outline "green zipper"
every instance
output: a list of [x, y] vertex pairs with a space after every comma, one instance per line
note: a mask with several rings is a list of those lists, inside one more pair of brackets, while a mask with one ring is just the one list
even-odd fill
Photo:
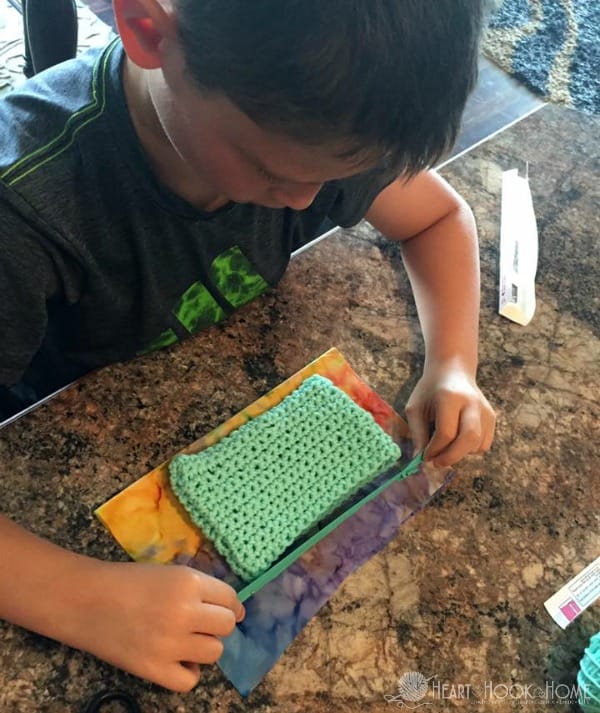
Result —
[[420, 453], [411, 460], [405, 468], [394, 474], [381, 485], [349, 508], [332, 521], [255, 579], [244, 587], [237, 593], [239, 599], [242, 603], [274, 579], [286, 569], [304, 553], [356, 512], [364, 505], [374, 499], [393, 483], [404, 479], [417, 472], [423, 459], [424, 454]]

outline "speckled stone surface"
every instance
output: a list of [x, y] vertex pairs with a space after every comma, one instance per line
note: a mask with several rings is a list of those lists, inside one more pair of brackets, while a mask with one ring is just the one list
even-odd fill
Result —
[[[563, 633], [547, 616], [542, 602], [600, 553], [600, 405], [600, 309], [600, 121], [552, 107], [547, 107], [446, 167], [441, 173], [471, 202], [480, 229], [483, 281], [480, 383], [499, 412], [498, 434], [492, 453], [461, 463], [454, 483], [433, 505], [407, 523], [393, 543], [349, 578], [249, 698], [243, 701], [216, 667], [205, 667], [201, 684], [187, 696], [166, 692], [80, 653], [5, 623], [0, 623], [0, 712], [76, 713], [84, 699], [107, 685], [125, 687], [137, 696], [145, 713], [380, 712], [397, 709], [383, 697], [395, 694], [399, 677], [414, 670], [440, 684], [473, 686], [483, 696], [486, 685], [572, 683], [587, 638], [600, 629], [600, 605], [590, 608]], [[0, 509], [31, 529], [63, 546], [102, 558], [126, 559], [91, 513], [93, 508], [191, 441], [197, 438], [335, 344], [363, 378], [400, 410], [419, 374], [423, 348], [398, 250], [364, 224], [318, 243], [295, 259], [280, 286], [243, 310], [227, 323], [170, 350], [101, 371], [1, 432], [0, 444], [3, 480]], [[540, 232], [537, 313], [529, 327], [514, 325], [496, 314], [501, 171], [524, 164], [530, 163], [530, 179]], [[543, 700], [477, 701], [473, 698], [423, 698], [431, 711], [454, 708], [533, 711], [570, 710]]]

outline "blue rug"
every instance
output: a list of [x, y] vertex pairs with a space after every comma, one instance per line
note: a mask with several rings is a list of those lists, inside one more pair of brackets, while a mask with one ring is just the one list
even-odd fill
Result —
[[493, 16], [483, 47], [487, 56], [534, 91], [551, 101], [568, 105], [593, 114], [600, 114], [600, 0], [501, 0], [496, 0], [498, 9]]

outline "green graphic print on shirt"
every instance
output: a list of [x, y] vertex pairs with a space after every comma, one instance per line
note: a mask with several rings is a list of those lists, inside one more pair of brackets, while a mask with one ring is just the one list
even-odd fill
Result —
[[190, 334], [193, 334], [200, 330], [220, 321], [225, 317], [225, 313], [203, 283], [197, 281], [188, 288], [174, 308], [173, 313]]
[[254, 269], [239, 247], [235, 246], [217, 257], [211, 265], [210, 276], [228, 302], [235, 308], [239, 307], [255, 298], [267, 289], [268, 283]]
[[[214, 258], [210, 268], [210, 277], [222, 295], [235, 309], [257, 297], [268, 288], [268, 283], [257, 272], [238, 246], [235, 246]], [[194, 283], [186, 290], [172, 310], [179, 323], [191, 334], [195, 333], [224, 319], [227, 315], [204, 284], [199, 281]], [[146, 354], [171, 345], [179, 340], [173, 329], [169, 328], [163, 332], [147, 347], [139, 353]]]

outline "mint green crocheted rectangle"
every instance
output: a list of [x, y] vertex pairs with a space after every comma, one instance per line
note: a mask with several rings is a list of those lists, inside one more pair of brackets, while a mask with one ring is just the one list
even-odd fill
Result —
[[169, 465], [172, 489], [194, 522], [212, 541], [234, 571], [246, 580], [251, 580], [269, 567], [294, 541], [346, 500], [352, 493], [395, 462], [400, 456], [400, 448], [366, 411], [324, 377], [317, 375], [308, 378], [278, 405], [245, 424], [216, 444], [197, 454], [176, 456]]

